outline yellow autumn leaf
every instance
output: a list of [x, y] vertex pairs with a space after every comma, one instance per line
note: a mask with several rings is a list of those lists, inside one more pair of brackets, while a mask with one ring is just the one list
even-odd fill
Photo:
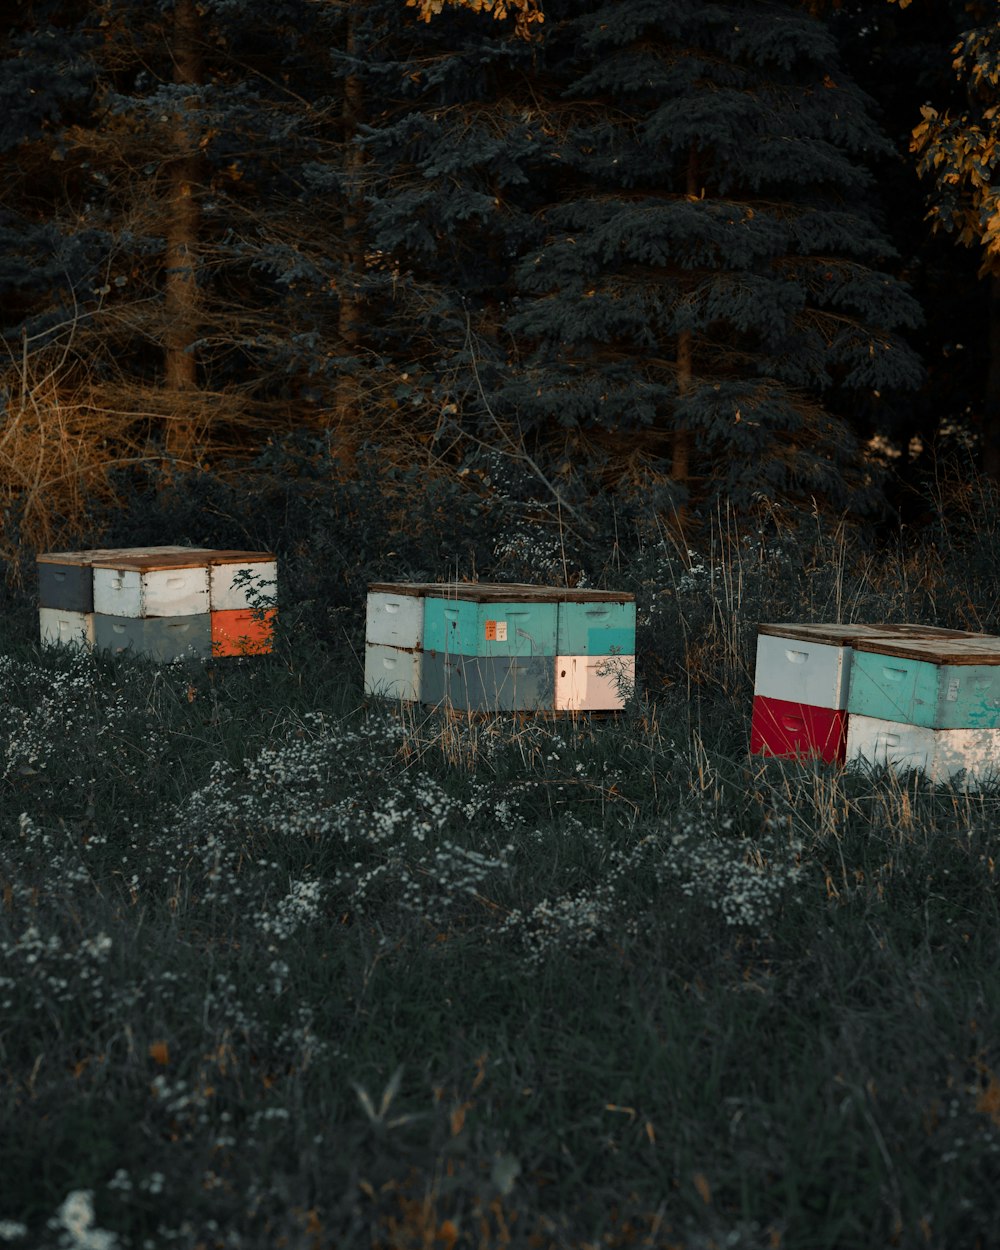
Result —
[[169, 1048], [166, 1041], [157, 1041], [149, 1045], [148, 1050], [148, 1055], [153, 1061], [162, 1066], [167, 1066], [169, 1063]]
[[450, 1219], [445, 1219], [441, 1224], [437, 1232], [436, 1239], [441, 1241], [444, 1246], [444, 1250], [452, 1250], [458, 1238], [458, 1230], [456, 1224]]

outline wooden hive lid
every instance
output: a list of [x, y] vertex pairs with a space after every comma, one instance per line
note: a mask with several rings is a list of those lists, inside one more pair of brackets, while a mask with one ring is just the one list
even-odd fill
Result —
[[368, 589], [369, 593], [385, 593], [420, 597], [440, 593], [443, 597], [462, 583], [411, 582], [376, 582], [369, 584]]
[[88, 549], [74, 551], [41, 553], [36, 558], [36, 562], [88, 567], [125, 557], [189, 555], [191, 553], [206, 553], [212, 550], [207, 548], [176, 546]]
[[249, 563], [266, 562], [276, 562], [276, 555], [270, 552], [235, 550], [210, 550], [208, 563], [213, 564]]
[[987, 637], [965, 631], [915, 624], [882, 624], [878, 625], [855, 623], [760, 623], [758, 627], [758, 634], [844, 647], [849, 646], [857, 648], [866, 640], [893, 637], [904, 639], [941, 639], [956, 638], [970, 639]]
[[991, 635], [947, 637], [904, 638], [897, 636], [866, 637], [854, 645], [857, 651], [926, 662], [937, 665], [1000, 665], [1000, 638]]
[[520, 583], [422, 583], [418, 582], [396, 583], [380, 583], [369, 584], [369, 593], [390, 593], [477, 602], [634, 602], [635, 596], [631, 592], [549, 587]]
[[134, 550], [118, 553], [112, 552], [93, 559], [90, 562], [95, 569], [111, 569], [117, 571], [127, 571], [148, 572], [160, 570], [191, 568], [203, 568], [207, 571], [211, 555], [211, 549], [192, 549], [182, 552], [158, 552], [154, 549], [148, 549], [140, 553]]

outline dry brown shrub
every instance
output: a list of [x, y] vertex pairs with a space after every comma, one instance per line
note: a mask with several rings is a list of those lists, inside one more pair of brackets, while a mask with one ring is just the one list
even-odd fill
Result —
[[90, 529], [89, 512], [95, 501], [115, 503], [111, 472], [127, 465], [146, 462], [151, 458], [134, 413], [109, 406], [93, 383], [54, 353], [10, 362], [0, 375], [0, 395], [4, 396], [6, 409], [0, 431], [0, 501], [5, 523], [0, 539], [0, 556], [7, 564], [7, 582], [21, 584], [23, 560], [36, 552], [72, 543]]

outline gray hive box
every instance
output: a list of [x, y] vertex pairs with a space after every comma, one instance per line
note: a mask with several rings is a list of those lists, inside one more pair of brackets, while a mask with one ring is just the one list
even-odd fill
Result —
[[451, 655], [431, 651], [424, 652], [421, 680], [421, 698], [424, 703], [434, 705], [446, 703], [457, 709], [488, 711], [536, 711], [554, 707], [555, 657], [542, 656], [491, 657]]
[[94, 615], [94, 644], [96, 648], [119, 653], [127, 650], [163, 662], [184, 658], [208, 659], [212, 654], [211, 618], [208, 612], [174, 617], [120, 617], [98, 614]]

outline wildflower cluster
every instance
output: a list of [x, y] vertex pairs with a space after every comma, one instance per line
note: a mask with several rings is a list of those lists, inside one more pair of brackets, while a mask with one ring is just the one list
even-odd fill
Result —
[[[80, 908], [86, 919], [68, 913], [72, 901], [83, 885], [92, 900], [95, 892], [87, 870], [64, 830], [55, 835], [22, 812], [16, 834], [0, 840], [0, 878], [6, 885], [6, 905], [0, 915], [0, 1011], [11, 1012], [21, 1008], [45, 1014], [59, 1004], [83, 1005], [101, 1012], [109, 1003], [108, 960], [114, 944], [91, 907]], [[61, 891], [54, 892], [57, 880]]]
[[[111, 678], [101, 670], [87, 652], [76, 648], [55, 648], [47, 654], [44, 665], [0, 655], [0, 695], [5, 709], [0, 731], [0, 782], [30, 777], [34, 798], [74, 816], [84, 809], [97, 787], [110, 777], [128, 793], [149, 796], [151, 775], [169, 748], [165, 730], [139, 695], [138, 671], [124, 667]], [[66, 759], [73, 760], [73, 769], [65, 769]]]
[[[400, 764], [394, 753], [402, 728], [375, 716], [349, 728], [315, 713], [290, 726], [283, 741], [271, 743], [238, 766], [216, 763], [206, 784], [194, 791], [177, 807], [170, 820], [148, 840], [141, 858], [142, 888], [162, 889], [163, 882], [183, 876], [190, 885], [192, 907], [239, 907], [274, 954], [303, 929], [322, 922], [332, 908], [348, 906], [359, 915], [377, 898], [440, 922], [454, 901], [474, 893], [490, 873], [501, 869], [512, 844], [503, 842], [491, 853], [461, 845], [447, 834], [475, 828], [477, 845], [498, 843], [496, 835], [520, 820], [517, 794], [480, 781], [462, 782], [462, 793], [453, 793], [431, 772]], [[282, 877], [291, 846], [317, 850], [314, 860], [325, 872]], [[287, 977], [276, 966], [274, 982], [284, 984]]]
[[730, 819], [722, 820], [721, 832], [716, 832], [702, 814], [696, 814], [664, 840], [661, 857], [655, 865], [656, 879], [661, 885], [676, 888], [684, 897], [697, 899], [701, 905], [720, 914], [725, 924], [766, 932], [777, 916], [792, 887], [803, 881], [805, 870], [801, 861], [802, 845], [792, 842], [783, 842], [767, 834], [751, 843], [727, 834], [733, 824]]

